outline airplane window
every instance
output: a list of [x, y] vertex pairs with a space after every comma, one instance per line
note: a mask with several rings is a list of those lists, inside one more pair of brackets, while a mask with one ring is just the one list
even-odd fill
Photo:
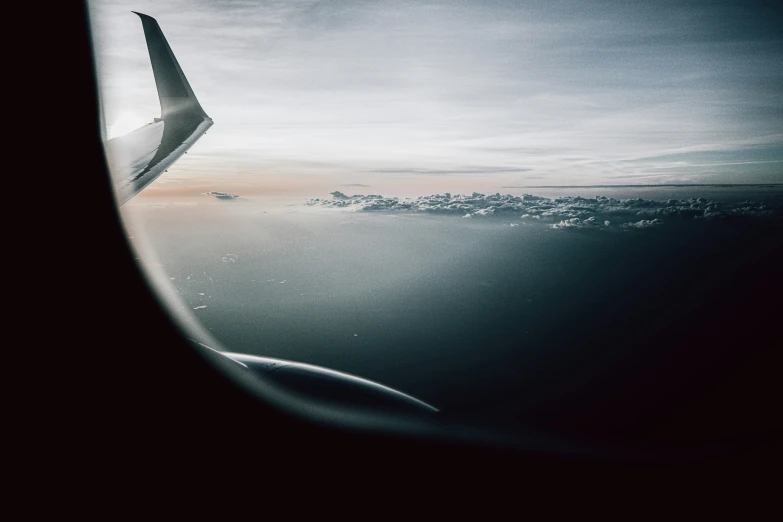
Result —
[[542, 436], [607, 444], [700, 446], [769, 436], [761, 418], [770, 377], [760, 369], [780, 341], [773, 328], [780, 310], [783, 222], [783, 45], [769, 8], [728, 1], [715, 8], [706, 3], [462, 2], [403, 2], [167, 3], [94, 0], [91, 4], [109, 159], [127, 232], [142, 265], [174, 309], [191, 319], [198, 343], [220, 351], [258, 375], [316, 398], [364, 407], [410, 412], [444, 425], [468, 424], [518, 437]]

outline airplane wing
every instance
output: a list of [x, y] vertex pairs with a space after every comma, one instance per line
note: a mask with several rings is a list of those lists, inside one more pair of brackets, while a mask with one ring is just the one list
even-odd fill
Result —
[[118, 201], [121, 206], [146, 187], [177, 160], [203, 135], [213, 122], [200, 105], [164, 36], [156, 20], [148, 15], [134, 12], [141, 18], [161, 107], [161, 117], [146, 125], [127, 134], [107, 141], [106, 151], [110, 169], [117, 193]]

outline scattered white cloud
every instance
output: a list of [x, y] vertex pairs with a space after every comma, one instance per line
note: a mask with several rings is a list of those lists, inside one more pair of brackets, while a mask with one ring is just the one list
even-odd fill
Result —
[[621, 226], [624, 228], [638, 228], [636, 229], [657, 227], [658, 226], [663, 225], [663, 221], [658, 218], [651, 220], [641, 220], [637, 222], [633, 222], [625, 223]]
[[642, 199], [618, 199], [600, 196], [594, 198], [574, 197], [549, 198], [527, 194], [520, 196], [496, 193], [487, 195], [475, 192], [469, 195], [436, 194], [412, 199], [407, 198], [385, 197], [381, 195], [347, 195], [336, 190], [330, 199], [309, 199], [305, 205], [329, 208], [335, 208], [356, 212], [411, 212], [456, 215], [466, 217], [511, 216], [526, 220], [535, 220], [547, 223], [555, 229], [574, 228], [625, 228], [648, 228], [662, 225], [665, 221], [688, 219], [783, 218], [783, 203], [772, 206], [763, 203], [748, 201], [729, 203], [708, 200], [704, 198], [672, 199], [661, 201]]
[[207, 195], [212, 196], [218, 199], [223, 200], [232, 200], [240, 197], [236, 194], [229, 193], [227, 192], [211, 191], [204, 194]]

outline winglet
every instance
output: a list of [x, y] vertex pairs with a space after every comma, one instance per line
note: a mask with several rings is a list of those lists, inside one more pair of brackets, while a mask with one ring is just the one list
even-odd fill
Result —
[[139, 16], [142, 22], [160, 102], [161, 108], [161, 117], [164, 121], [167, 117], [181, 115], [195, 115], [208, 118], [192, 90], [156, 20], [148, 15], [132, 11]]

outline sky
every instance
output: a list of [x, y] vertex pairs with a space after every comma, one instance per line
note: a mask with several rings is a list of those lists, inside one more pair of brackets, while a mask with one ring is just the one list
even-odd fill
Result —
[[248, 194], [273, 193], [321, 196], [333, 190], [406, 196], [440, 192], [502, 191], [507, 186], [697, 183], [783, 183], [783, 37], [781, 12], [764, 2], [476, 1], [188, 1], [169, 2], [93, 0], [91, 5], [105, 119], [110, 138], [157, 118], [160, 111], [141, 24], [131, 9], [156, 17], [202, 106], [216, 123], [189, 153], [141, 195], [154, 196], [214, 190]]

